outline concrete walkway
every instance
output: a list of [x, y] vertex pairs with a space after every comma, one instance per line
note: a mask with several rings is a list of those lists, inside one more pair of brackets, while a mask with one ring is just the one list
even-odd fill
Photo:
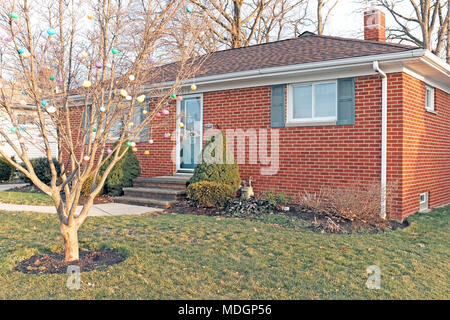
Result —
[[[108, 216], [131, 215], [136, 215], [161, 211], [163, 209], [150, 207], [130, 205], [118, 203], [107, 203], [105, 204], [96, 204], [90, 209], [89, 216]], [[17, 212], [24, 211], [44, 213], [56, 213], [56, 208], [53, 206], [42, 206], [26, 205], [10, 204], [0, 203], [0, 211], [13, 211]], [[82, 206], [78, 206], [76, 213], [78, 214], [82, 210]]]

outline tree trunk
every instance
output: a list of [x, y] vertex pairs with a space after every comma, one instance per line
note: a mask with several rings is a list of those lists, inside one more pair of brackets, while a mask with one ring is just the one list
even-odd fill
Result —
[[70, 262], [79, 260], [79, 247], [77, 230], [76, 226], [66, 226], [65, 224], [61, 224], [60, 227], [61, 233], [63, 237], [64, 241], [65, 259], [66, 262]]

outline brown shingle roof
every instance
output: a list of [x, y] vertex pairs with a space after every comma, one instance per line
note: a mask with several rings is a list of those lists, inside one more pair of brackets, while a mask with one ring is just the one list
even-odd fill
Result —
[[[207, 58], [198, 72], [195, 77], [201, 77], [267, 68], [323, 61], [390, 53], [394, 53], [416, 49], [418, 47], [397, 44], [346, 38], [327, 36], [320, 36], [307, 32], [296, 38], [239, 48], [214, 52]], [[170, 81], [174, 68], [174, 64], [169, 64], [161, 67], [164, 75], [162, 81]]]

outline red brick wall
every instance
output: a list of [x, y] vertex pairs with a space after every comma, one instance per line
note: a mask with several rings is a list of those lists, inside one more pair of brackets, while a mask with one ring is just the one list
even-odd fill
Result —
[[[381, 79], [378, 75], [355, 78], [355, 125], [332, 126], [294, 127], [279, 129], [279, 171], [273, 175], [261, 175], [259, 170], [266, 165], [256, 164], [249, 164], [248, 140], [245, 163], [239, 165], [242, 179], [253, 177], [256, 192], [274, 189], [296, 197], [303, 191], [317, 191], [324, 185], [336, 186], [356, 182], [379, 182], [381, 166]], [[419, 193], [429, 191], [431, 207], [450, 203], [450, 108], [449, 95], [436, 89], [436, 115], [424, 110], [424, 84], [404, 73], [388, 74], [388, 152], [387, 175], [388, 183], [397, 182], [397, 190], [394, 194], [394, 209], [391, 215], [397, 218], [416, 212], [419, 207]], [[222, 130], [231, 129], [249, 130], [270, 129], [270, 86], [203, 93], [203, 124], [213, 124]], [[145, 177], [174, 174], [176, 165], [172, 160], [172, 153], [175, 147], [175, 121], [176, 105], [172, 102], [170, 109], [169, 124], [161, 125], [161, 120], [155, 119], [149, 137], [154, 143], [138, 143], [138, 156], [142, 169], [141, 176]], [[165, 132], [172, 132], [172, 139], [162, 138]], [[268, 137], [269, 155], [271, 143], [269, 131]], [[144, 155], [144, 150], [149, 150], [151, 155]], [[233, 153], [237, 155], [237, 142]]]
[[450, 203], [450, 95], [435, 88], [435, 114], [425, 111], [425, 84], [409, 75], [403, 74], [404, 89], [403, 94], [404, 105], [403, 112], [403, 157], [402, 162], [403, 174], [403, 193], [402, 198], [403, 208], [403, 215], [411, 214], [419, 210], [419, 194], [425, 192], [429, 192], [429, 207], [433, 208]]

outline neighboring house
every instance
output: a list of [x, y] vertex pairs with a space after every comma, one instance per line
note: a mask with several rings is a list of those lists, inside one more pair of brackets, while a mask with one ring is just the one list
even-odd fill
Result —
[[[203, 136], [208, 128], [243, 130], [244, 136], [237, 131], [239, 148], [245, 145], [245, 137], [258, 137], [258, 143], [243, 158], [239, 158], [238, 148], [233, 150], [239, 164], [242, 178], [247, 179], [252, 175], [256, 192], [274, 189], [297, 197], [302, 191], [319, 191], [322, 186], [337, 186], [358, 182], [387, 184], [396, 182], [398, 186], [394, 199], [393, 217], [400, 219], [419, 210], [450, 204], [450, 66], [428, 51], [414, 47], [385, 42], [384, 14], [376, 8], [365, 12], [365, 40], [350, 39], [305, 33], [297, 38], [242, 48], [220, 51], [210, 55], [195, 78], [187, 82], [181, 93], [185, 100], [172, 103], [170, 107], [172, 139], [163, 139], [164, 129], [151, 130], [148, 137], [155, 143], [139, 142], [137, 154], [142, 166], [142, 177], [154, 177], [192, 171], [194, 166], [191, 160], [197, 158], [202, 145]], [[268, 148], [263, 147], [264, 128], [268, 133]], [[275, 157], [278, 149], [278, 165], [267, 158]], [[199, 87], [195, 92], [188, 89], [193, 82]], [[176, 160], [172, 162], [172, 150], [175, 150]], [[149, 150], [151, 155], [145, 155], [143, 150]], [[276, 129], [278, 136], [270, 136]], [[177, 122], [184, 122], [181, 129]], [[267, 156], [260, 153], [267, 150]]]

